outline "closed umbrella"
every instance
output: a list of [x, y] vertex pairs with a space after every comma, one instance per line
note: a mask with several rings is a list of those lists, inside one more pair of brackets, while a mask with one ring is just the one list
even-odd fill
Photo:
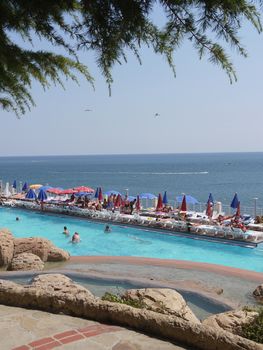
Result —
[[239, 200], [238, 204], [235, 216], [235, 220], [239, 220], [240, 218], [241, 213], [240, 208], [240, 202]]
[[22, 191], [25, 192], [28, 190], [28, 186], [27, 182], [25, 182], [22, 188]]
[[214, 204], [214, 200], [211, 192], [209, 195], [208, 202], [210, 202], [210, 203]]
[[159, 192], [157, 205], [156, 210], [157, 211], [161, 211], [163, 208], [163, 202], [161, 194]]
[[15, 179], [12, 186], [14, 188], [12, 189], [17, 189], [17, 183]]
[[38, 200], [40, 200], [42, 202], [47, 199], [47, 195], [45, 191], [42, 189], [41, 189], [38, 194]]
[[181, 207], [180, 211], [183, 212], [187, 212], [187, 209], [186, 196], [184, 195], [182, 200]]
[[231, 208], [236, 209], [238, 208], [239, 200], [236, 192], [235, 194], [230, 205]]
[[163, 200], [163, 204], [166, 204], [164, 205], [168, 204], [167, 191], [164, 192]]
[[25, 198], [34, 200], [35, 198], [36, 200], [36, 195], [33, 189], [29, 189], [29, 191], [27, 193]]
[[103, 200], [103, 196], [102, 189], [103, 188], [99, 187], [98, 199], [101, 203]]
[[94, 198], [98, 198], [99, 190], [98, 186], [96, 189], [96, 191], [94, 197]]

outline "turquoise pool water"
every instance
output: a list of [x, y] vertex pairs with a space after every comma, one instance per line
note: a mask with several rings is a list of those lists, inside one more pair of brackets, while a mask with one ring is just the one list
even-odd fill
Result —
[[[15, 237], [24, 237], [41, 236], [49, 239], [56, 245], [61, 248], [69, 251], [72, 256], [88, 256], [92, 255], [103, 256], [131, 256], [186, 260], [218, 264], [256, 271], [263, 272], [263, 245], [253, 249], [235, 246], [228, 244], [218, 243], [173, 236], [166, 233], [160, 233], [129, 227], [111, 225], [112, 232], [108, 234], [104, 233], [104, 224], [102, 224], [76, 218], [39, 213], [9, 208], [0, 208], [0, 227], [7, 227], [12, 231]], [[65, 237], [62, 233], [64, 225], [70, 230], [71, 235], [76, 231], [80, 233], [81, 241], [79, 244], [70, 244], [70, 238]], [[18, 221], [14, 220], [17, 216], [21, 219]]]

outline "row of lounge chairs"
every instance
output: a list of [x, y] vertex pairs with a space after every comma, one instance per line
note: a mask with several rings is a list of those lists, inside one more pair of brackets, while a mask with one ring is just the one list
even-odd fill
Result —
[[[159, 229], [162, 229], [177, 232], [181, 232], [203, 236], [222, 238], [230, 240], [237, 240], [255, 242], [263, 240], [263, 232], [246, 231], [245, 233], [242, 229], [227, 226], [205, 225], [199, 224], [189, 225], [189, 222], [177, 220], [173, 218], [163, 220], [154, 218], [155, 217], [142, 216], [138, 214], [131, 215], [108, 211], [106, 210], [98, 211], [85, 208], [80, 208], [74, 205], [58, 205], [45, 202], [44, 207], [46, 211], [84, 217], [95, 220], [105, 221], [109, 221], [124, 224], [130, 224]], [[12, 200], [4, 201], [4, 205], [14, 207], [14, 206], [32, 210], [40, 210], [40, 204], [30, 201]]]

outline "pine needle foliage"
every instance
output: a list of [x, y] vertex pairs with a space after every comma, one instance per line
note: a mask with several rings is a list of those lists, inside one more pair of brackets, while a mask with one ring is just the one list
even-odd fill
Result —
[[[236, 74], [232, 63], [226, 51], [225, 47], [229, 46], [236, 49], [239, 54], [243, 56], [247, 55], [238, 35], [244, 22], [249, 22], [260, 33], [262, 29], [260, 18], [262, 0], [122, 0], [5, 0], [0, 2], [0, 105], [3, 109], [15, 111], [18, 116], [25, 113], [34, 103], [30, 91], [32, 81], [36, 79], [44, 88], [49, 88], [52, 83], [63, 85], [62, 80], [63, 76], [77, 82], [77, 78], [80, 73], [93, 85], [93, 79], [86, 66], [79, 62], [78, 55], [79, 50], [95, 51], [97, 64], [110, 87], [113, 81], [111, 73], [114, 64], [128, 61], [126, 55], [128, 50], [132, 51], [141, 63], [140, 52], [141, 45], [147, 45], [156, 53], [164, 56], [175, 74], [173, 59], [174, 53], [184, 40], [190, 40], [201, 58], [206, 55], [211, 62], [220, 66], [227, 74], [231, 82], [236, 81]], [[161, 28], [152, 19], [153, 10], [157, 4], [162, 8], [166, 19], [165, 25]], [[47, 41], [54, 47], [54, 51], [34, 50], [33, 40], [36, 36]], [[31, 43], [33, 47], [29, 50], [18, 45], [14, 39], [14, 34], [22, 37], [26, 44]], [[55, 46], [64, 49], [65, 54], [59, 55], [55, 53]]]

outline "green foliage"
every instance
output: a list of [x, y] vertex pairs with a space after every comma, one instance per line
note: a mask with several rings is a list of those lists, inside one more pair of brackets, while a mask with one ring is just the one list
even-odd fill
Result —
[[[258, 32], [262, 31], [260, 20], [260, 10], [261, 0], [102, 0], [36, 0], [32, 1], [16, 0], [5, 0], [0, 2], [0, 106], [5, 109], [14, 111], [18, 114], [24, 114], [27, 108], [34, 104], [30, 91], [32, 80], [37, 80], [44, 88], [48, 88], [51, 82], [62, 85], [61, 75], [77, 81], [77, 73], [81, 73], [89, 81], [93, 84], [93, 79], [84, 65], [79, 62], [77, 55], [80, 49], [96, 52], [96, 61], [110, 88], [112, 81], [111, 71], [114, 64], [128, 61], [126, 56], [127, 50], [131, 50], [141, 63], [139, 52], [142, 44], [152, 48], [155, 53], [163, 55], [174, 72], [173, 55], [183, 41], [190, 40], [201, 58], [206, 54], [211, 62], [219, 65], [227, 74], [231, 82], [236, 80], [236, 74], [233, 66], [224, 48], [225, 43], [236, 49], [239, 54], [246, 57], [246, 52], [239, 39], [238, 33], [244, 21], [249, 22]], [[64, 50], [65, 54], [60, 55], [42, 50], [34, 50], [33, 41], [36, 35], [41, 39], [45, 39], [54, 47], [58, 47]], [[152, 13], [158, 3], [166, 18], [166, 24], [161, 29], [152, 18]], [[14, 39], [15, 35], [22, 37], [26, 44], [32, 44], [31, 51], [18, 45]]]
[[258, 312], [259, 315], [255, 318], [253, 322], [247, 325], [244, 325], [242, 328], [242, 336], [251, 340], [255, 341], [259, 343], [263, 343], [263, 308], [252, 308], [248, 310], [245, 311], [254, 311]]
[[117, 295], [107, 292], [102, 296], [102, 300], [119, 303], [124, 304], [137, 308], [144, 308], [146, 307], [144, 303], [140, 300], [135, 300], [128, 298], [124, 296]]

